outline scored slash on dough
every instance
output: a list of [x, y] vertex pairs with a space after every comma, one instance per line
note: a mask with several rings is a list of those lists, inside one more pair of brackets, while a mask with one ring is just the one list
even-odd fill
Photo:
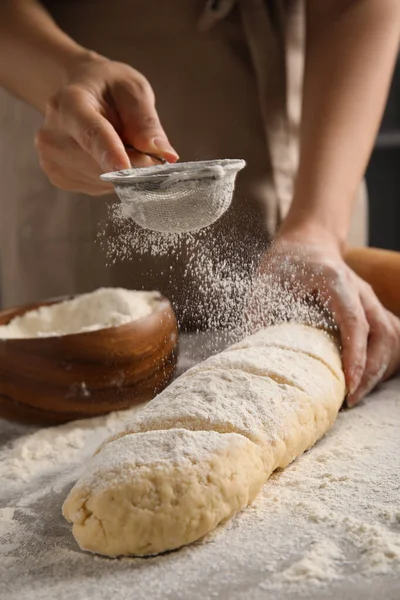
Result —
[[153, 554], [177, 548], [198, 539], [249, 504], [275, 469], [283, 468], [315, 443], [333, 424], [344, 398], [345, 386], [339, 350], [333, 339], [324, 331], [303, 325], [285, 324], [262, 330], [186, 372], [130, 420], [124, 429], [103, 443], [72, 490], [63, 507], [63, 515], [73, 523], [73, 533], [81, 548], [109, 556]]
[[343, 380], [343, 373], [341, 356], [338, 350], [338, 344], [332, 335], [322, 329], [318, 329], [307, 325], [288, 323], [267, 328], [260, 330], [252, 336], [250, 336], [231, 346], [228, 350], [233, 350], [249, 348], [270, 347], [277, 347], [290, 350], [307, 355], [321, 362], [341, 381]]

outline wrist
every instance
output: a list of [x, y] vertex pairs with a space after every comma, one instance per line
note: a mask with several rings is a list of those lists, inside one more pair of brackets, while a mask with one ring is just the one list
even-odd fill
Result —
[[346, 249], [346, 244], [345, 237], [339, 234], [332, 228], [328, 227], [323, 223], [309, 218], [302, 220], [293, 218], [289, 213], [286, 219], [282, 224], [277, 233], [276, 240], [286, 240], [301, 245], [322, 245], [333, 250], [343, 256]]
[[8, 57], [6, 61], [0, 61], [0, 84], [35, 108], [44, 113], [48, 102], [63, 86], [67, 84], [76, 65], [85, 60], [92, 54], [76, 42], [61, 30], [57, 26], [43, 6], [38, 2], [27, 2], [14, 0], [1, 5], [0, 11], [0, 54]]
[[36, 107], [44, 114], [48, 103], [64, 86], [68, 85], [77, 71], [85, 64], [96, 59], [98, 55], [74, 43], [72, 45], [53, 47], [50, 52], [44, 60], [43, 70], [42, 85], [37, 97]]
[[288, 214], [281, 227], [282, 232], [305, 237], [311, 240], [316, 237], [320, 240], [324, 238], [332, 246], [336, 246], [342, 254], [345, 249], [350, 226], [352, 210], [357, 193], [344, 190], [341, 186], [331, 185], [328, 191], [324, 192], [310, 182], [311, 176], [307, 179], [308, 183], [304, 181], [306, 177], [298, 175], [294, 195]]

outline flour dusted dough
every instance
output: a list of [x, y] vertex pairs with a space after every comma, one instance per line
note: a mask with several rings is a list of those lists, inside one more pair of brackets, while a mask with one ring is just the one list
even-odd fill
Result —
[[262, 377], [266, 377], [280, 384], [291, 386], [312, 396], [318, 395], [321, 401], [329, 408], [331, 403], [329, 398], [337, 396], [338, 391], [341, 392], [343, 380], [341, 376], [331, 377], [332, 373], [325, 363], [307, 354], [276, 346], [258, 347], [249, 347], [227, 350], [206, 360], [188, 371], [188, 375], [211, 369], [236, 370]]
[[262, 330], [188, 371], [134, 416], [124, 429], [102, 444], [71, 492], [63, 507], [63, 515], [73, 523], [73, 533], [81, 548], [109, 556], [153, 554], [180, 547], [201, 537], [250, 503], [274, 469], [284, 467], [316, 442], [332, 425], [344, 398], [345, 386], [339, 351], [334, 340], [324, 331], [302, 325], [286, 324]]
[[112, 556], [127, 554], [150, 555], [187, 544], [201, 537], [251, 502], [262, 487], [265, 477], [260, 448], [241, 435], [233, 434], [222, 435], [211, 431], [186, 431], [184, 428], [127, 435], [106, 445], [92, 460], [79, 483], [72, 491], [64, 507], [64, 515], [74, 522], [74, 534], [83, 549]]
[[258, 348], [263, 347], [274, 347], [285, 348], [299, 353], [308, 355], [324, 363], [339, 379], [343, 379], [342, 361], [337, 344], [333, 336], [323, 330], [300, 324], [287, 323], [259, 330], [257, 333], [244, 339], [229, 348], [230, 350], [254, 347]]

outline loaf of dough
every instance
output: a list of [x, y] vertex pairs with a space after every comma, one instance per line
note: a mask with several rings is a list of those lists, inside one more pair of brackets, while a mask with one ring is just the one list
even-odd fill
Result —
[[275, 469], [284, 467], [313, 445], [333, 424], [344, 398], [345, 386], [340, 354], [335, 340], [325, 331], [298, 324], [284, 324], [261, 330], [186, 372], [131, 419], [124, 429], [102, 444], [63, 504], [63, 514], [73, 525], [73, 533], [81, 548], [109, 556], [130, 555], [150, 555], [173, 549], [197, 540], [250, 503]]
[[184, 429], [172, 429], [127, 435], [109, 443], [94, 457], [64, 506], [64, 515], [74, 522], [74, 534], [81, 548], [110, 556], [125, 555], [151, 555], [195, 541], [250, 503], [259, 491], [265, 480], [264, 468], [260, 448], [241, 435], [232, 433], [225, 435], [210, 431], [188, 431]]

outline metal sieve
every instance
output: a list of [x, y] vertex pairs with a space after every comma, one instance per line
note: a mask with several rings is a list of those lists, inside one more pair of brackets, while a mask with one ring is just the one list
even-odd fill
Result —
[[214, 223], [228, 208], [232, 199], [237, 173], [245, 167], [245, 161], [238, 159], [223, 159], [217, 160], [155, 165], [150, 167], [129, 169], [101, 175], [102, 180], [113, 184], [116, 192], [123, 206], [123, 212], [143, 228], [166, 233], [182, 233], [202, 229]]

